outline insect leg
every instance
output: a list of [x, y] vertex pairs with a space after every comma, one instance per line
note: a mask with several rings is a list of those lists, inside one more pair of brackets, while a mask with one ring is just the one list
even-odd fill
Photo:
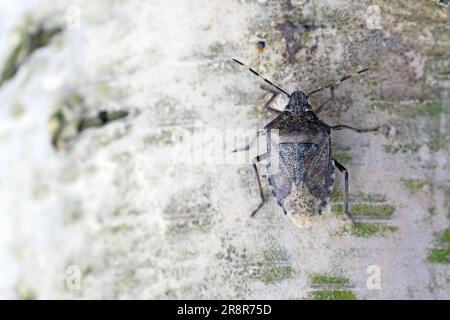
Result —
[[335, 165], [338, 169], [340, 171], [344, 174], [345, 183], [344, 196], [344, 210], [345, 214], [349, 217], [353, 224], [355, 224], [349, 211], [349, 207], [348, 194], [349, 190], [348, 181], [348, 173], [346, 168], [338, 161], [334, 158], [333, 158]]
[[331, 86], [330, 89], [330, 97], [323, 103], [319, 106], [315, 112], [317, 114], [319, 114], [328, 103], [335, 100], [334, 91], [334, 86]]
[[257, 156], [253, 159], [253, 161], [252, 166], [256, 176], [259, 190], [261, 199], [261, 202], [256, 209], [252, 212], [251, 217], [253, 217], [260, 208], [264, 205], [265, 201], [264, 193], [263, 192], [260, 177], [256, 163], [267, 158], [267, 154], [265, 152], [265, 154]]
[[271, 92], [272, 94], [271, 98], [265, 103], [264, 108], [266, 110], [267, 110], [272, 113], [276, 114], [280, 114], [281, 112], [281, 111], [270, 106], [270, 105], [273, 101], [279, 94], [280, 93], [274, 90], [268, 89], [262, 87], [263, 89]]
[[252, 145], [256, 142], [258, 137], [262, 131], [260, 130], [258, 130], [256, 134], [249, 143], [247, 143], [244, 147], [235, 149], [231, 151], [231, 153], [235, 153], [236, 152], [249, 150]]
[[367, 132], [374, 132], [379, 130], [381, 128], [378, 126], [371, 128], [356, 128], [348, 125], [342, 124], [338, 124], [340, 125], [329, 126], [331, 129], [336, 130], [349, 129], [360, 133]]

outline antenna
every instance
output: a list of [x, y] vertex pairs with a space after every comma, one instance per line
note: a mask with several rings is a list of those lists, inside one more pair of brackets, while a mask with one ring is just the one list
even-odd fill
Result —
[[274, 87], [286, 95], [290, 98], [290, 94], [289, 94], [284, 90], [267, 79], [262, 76], [257, 72], [253, 69], [236, 59], [233, 58], [232, 60], [237, 63], [249, 69], [249, 71], [253, 73], [255, 75], [263, 79], [265, 82]]
[[330, 83], [322, 87], [318, 87], [318, 88], [310, 92], [308, 92], [308, 96], [316, 93], [328, 88], [333, 87], [341, 83], [346, 80], [350, 79], [352, 77], [367, 71], [371, 68], [368, 67], [363, 69], [362, 69], [354, 73], [343, 77], [339, 80], [336, 82]]

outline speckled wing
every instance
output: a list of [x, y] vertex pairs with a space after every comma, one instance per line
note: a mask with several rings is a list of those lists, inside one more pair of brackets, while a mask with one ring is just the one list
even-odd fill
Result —
[[[269, 161], [267, 167], [268, 177], [268, 181], [272, 189], [272, 193], [276, 198], [279, 205], [282, 205], [282, 200], [290, 193], [291, 189], [291, 179], [287, 165], [282, 161], [281, 162], [279, 158], [278, 161]], [[272, 155], [278, 152], [279, 145], [271, 145], [276, 148], [271, 150]]]
[[305, 180], [306, 186], [313, 196], [322, 200], [322, 206], [325, 205], [331, 194], [334, 182], [334, 175], [335, 167], [331, 155], [331, 144], [329, 136], [324, 136], [323, 140], [318, 145], [319, 148], [315, 154], [314, 158], [306, 165], [307, 171]]

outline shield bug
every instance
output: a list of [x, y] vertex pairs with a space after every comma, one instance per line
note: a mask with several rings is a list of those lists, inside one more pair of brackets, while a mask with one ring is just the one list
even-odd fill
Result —
[[[254, 158], [252, 164], [257, 180], [261, 201], [258, 207], [252, 212], [251, 217], [263, 206], [266, 200], [262, 189], [260, 176], [257, 165], [261, 160], [268, 159], [267, 170], [269, 184], [279, 206], [283, 208], [285, 215], [288, 211], [294, 214], [321, 214], [330, 197], [334, 185], [336, 168], [343, 174], [345, 182], [344, 195], [344, 212], [351, 219], [348, 200], [349, 186], [349, 176], [346, 168], [332, 156], [330, 135], [332, 130], [350, 129], [359, 132], [377, 131], [379, 127], [367, 129], [356, 128], [345, 124], [330, 125], [319, 119], [318, 115], [328, 103], [334, 100], [334, 91], [337, 85], [355, 75], [366, 72], [370, 68], [364, 68], [352, 74], [344, 76], [338, 81], [325, 85], [307, 93], [300, 91], [295, 91], [290, 94], [261, 75], [253, 69], [233, 58], [233, 61], [247, 68], [255, 75], [259, 77], [276, 90], [265, 107], [273, 112], [277, 113], [277, 117], [267, 124], [250, 143], [243, 148], [234, 150], [233, 152], [249, 149], [261, 132], [265, 133], [267, 140], [267, 152]], [[309, 101], [309, 97], [314, 94], [326, 89], [330, 89], [330, 97], [314, 111]], [[270, 108], [270, 103], [278, 93], [284, 94], [290, 99], [283, 111]], [[273, 139], [273, 133], [276, 129], [278, 134], [277, 139]], [[276, 171], [273, 164], [277, 162]]]

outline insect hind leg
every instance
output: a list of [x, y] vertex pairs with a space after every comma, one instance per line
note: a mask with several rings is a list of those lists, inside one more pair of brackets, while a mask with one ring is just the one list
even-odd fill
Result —
[[344, 213], [349, 217], [353, 224], [354, 226], [355, 224], [355, 223], [349, 211], [349, 202], [348, 198], [349, 190], [349, 178], [347, 169], [338, 161], [334, 158], [333, 159], [335, 164], [338, 169], [341, 173], [343, 173], [345, 181], [344, 198]]
[[261, 202], [256, 209], [252, 212], [251, 217], [253, 217], [257, 212], [264, 204], [266, 200], [265, 201], [265, 197], [262, 188], [260, 177], [257, 166], [257, 163], [267, 158], [267, 153], [260, 155], [255, 157], [253, 160], [252, 166], [255, 173], [260, 194]]

